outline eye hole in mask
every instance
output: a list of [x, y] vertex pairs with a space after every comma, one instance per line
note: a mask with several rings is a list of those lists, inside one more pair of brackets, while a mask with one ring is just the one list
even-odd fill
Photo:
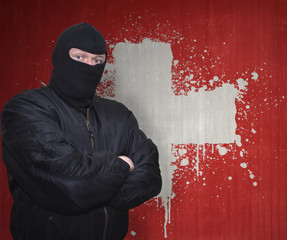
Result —
[[76, 61], [80, 62], [93, 66], [100, 64], [102, 64], [105, 62], [106, 54], [96, 54], [90, 53], [86, 51], [76, 48], [72, 48], [69, 50], [69, 54], [72, 59]]

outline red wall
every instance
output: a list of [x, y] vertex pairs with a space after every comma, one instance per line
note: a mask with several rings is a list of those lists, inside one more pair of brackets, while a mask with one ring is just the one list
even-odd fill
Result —
[[[86, 21], [97, 27], [104, 35], [111, 48], [118, 42], [128, 41], [138, 43], [145, 38], [170, 43], [174, 58], [179, 60], [179, 66], [173, 66], [172, 87], [175, 95], [185, 95], [190, 91], [183, 79], [191, 72], [184, 71], [191, 68], [197, 82], [195, 87], [199, 88], [214, 76], [220, 76], [220, 83], [235, 83], [238, 77], [248, 81], [248, 90], [236, 104], [237, 111], [236, 116], [237, 130], [236, 134], [240, 135], [242, 145], [230, 144], [220, 145], [229, 151], [221, 156], [212, 144], [196, 146], [192, 143], [171, 143], [170, 153], [176, 158], [176, 170], [173, 177], [173, 192], [175, 196], [171, 201], [170, 221], [165, 228], [166, 212], [159, 199], [154, 199], [131, 211], [130, 227], [127, 239], [165, 239], [164, 228], [168, 239], [228, 240], [257, 239], [287, 239], [287, 214], [286, 203], [287, 199], [286, 116], [286, 82], [287, 2], [283, 0], [240, 0], [200, 0], [145, 0], [99, 1], [95, 0], [73, 1], [0, 0], [2, 30], [1, 40], [0, 109], [11, 96], [25, 89], [38, 87], [48, 83], [52, 67], [50, 57], [57, 36], [65, 28], [76, 23]], [[5, 167], [1, 161], [0, 166], [0, 239], [11, 239], [9, 231], [9, 216], [12, 200], [8, 190]], [[198, 153], [201, 160], [200, 170], [205, 177], [197, 176], [190, 166], [180, 166], [181, 160], [195, 157]], [[252, 81], [252, 72], [259, 73], [259, 79]], [[205, 49], [209, 53], [202, 57]], [[245, 162], [247, 167], [242, 167]]]

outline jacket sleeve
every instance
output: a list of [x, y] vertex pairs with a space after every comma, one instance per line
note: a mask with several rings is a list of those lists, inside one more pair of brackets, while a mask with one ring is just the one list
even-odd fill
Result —
[[123, 132], [120, 143], [121, 144], [122, 154], [127, 156], [134, 162], [135, 168], [125, 180], [124, 183], [118, 192], [113, 198], [110, 204], [112, 207], [123, 210], [132, 208], [138, 206], [153, 197], [160, 193], [161, 189], [162, 183], [158, 159], [159, 159], [158, 152], [156, 145], [139, 129], [137, 121], [133, 114], [131, 112]]
[[48, 110], [44, 108], [35, 101], [24, 97], [15, 97], [6, 104], [1, 115], [2, 147], [3, 160], [9, 172], [20, 186], [29, 194], [32, 199], [38, 203], [41, 207], [67, 214], [79, 213], [93, 207], [106, 204], [120, 188], [129, 173], [129, 165], [110, 152], [96, 152], [92, 155], [86, 155], [75, 150], [72, 144], [63, 136], [59, 127], [50, 115]]

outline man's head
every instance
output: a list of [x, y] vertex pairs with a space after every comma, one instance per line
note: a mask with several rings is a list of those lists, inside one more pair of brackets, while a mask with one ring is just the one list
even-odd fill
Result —
[[105, 41], [101, 33], [94, 27], [87, 23], [81, 23], [72, 26], [63, 31], [58, 38], [52, 56], [52, 61], [54, 67], [50, 81], [50, 85], [58, 94], [65, 101], [71, 104], [82, 111], [85, 111], [86, 108], [90, 103], [95, 93], [95, 90], [102, 76], [106, 62], [107, 54], [107, 50]]

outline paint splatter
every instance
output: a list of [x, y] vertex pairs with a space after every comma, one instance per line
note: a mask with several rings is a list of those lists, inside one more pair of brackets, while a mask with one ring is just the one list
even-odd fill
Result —
[[[146, 133], [154, 139], [161, 151], [161, 166], [164, 182], [163, 190], [159, 197], [165, 210], [164, 237], [168, 236], [168, 225], [171, 221], [172, 200], [181, 193], [182, 187], [187, 191], [195, 190], [194, 186], [200, 182], [204, 187], [208, 187], [208, 178], [220, 173], [216, 165], [217, 160], [224, 164], [226, 168], [237, 166], [242, 170], [242, 178], [247, 171], [250, 181], [260, 177], [254, 174], [256, 167], [248, 163], [248, 151], [255, 143], [255, 139], [262, 130], [258, 129], [257, 124], [258, 119], [265, 110], [264, 105], [254, 104], [260, 102], [268, 106], [267, 110], [278, 105], [286, 100], [284, 96], [277, 98], [268, 89], [267, 83], [272, 76], [265, 70], [266, 62], [261, 66], [253, 67], [243, 72], [232, 73], [225, 64], [207, 46], [203, 46], [198, 39], [184, 38], [180, 29], [176, 29], [166, 21], [158, 22], [156, 29], [147, 29], [143, 21], [153, 16], [147, 10], [147, 16], [137, 16], [136, 12], [125, 19], [122, 29], [116, 29], [108, 38], [109, 54], [110, 58], [105, 75], [106, 83], [100, 88], [99, 95], [114, 97], [123, 102], [132, 109]], [[226, 183], [222, 181], [222, 186], [216, 186], [213, 191], [211, 183], [209, 189], [212, 197], [220, 198], [218, 193]], [[227, 175], [225, 179], [230, 183], [233, 178]], [[225, 113], [229, 116], [225, 119], [220, 118]], [[185, 27], [192, 33], [191, 25]], [[253, 186], [258, 186], [258, 181], [253, 181]], [[228, 124], [221, 129], [220, 123]], [[185, 182], [185, 187], [178, 184], [179, 183]], [[152, 117], [156, 112], [158, 118]], [[205, 204], [204, 201], [198, 204]]]
[[242, 163], [239, 165], [243, 168], [247, 168], [247, 164], [246, 163]]

